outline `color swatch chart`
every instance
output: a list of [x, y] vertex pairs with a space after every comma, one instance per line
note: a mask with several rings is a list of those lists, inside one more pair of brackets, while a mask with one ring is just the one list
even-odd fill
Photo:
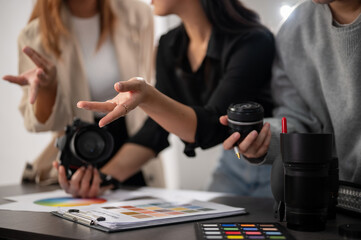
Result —
[[[109, 201], [105, 204], [99, 205], [93, 205], [81, 211], [85, 212], [88, 215], [100, 216], [105, 218], [106, 220], [94, 223], [111, 231], [112, 231], [159, 225], [186, 221], [190, 221], [242, 214], [244, 214], [246, 209], [233, 207], [211, 202], [207, 202], [194, 200], [192, 201], [172, 202], [159, 199], [142, 199], [140, 200], [136, 200], [116, 202]], [[58, 215], [65, 214], [61, 207], [58, 211]]]
[[215, 210], [211, 208], [207, 208], [195, 205], [187, 204], [178, 205], [168, 202], [164, 202], [160, 203], [154, 203], [142, 205], [138, 205], [116, 206], [105, 206], [101, 208], [108, 210], [137, 219], [156, 218], [164, 217], [177, 216], [188, 214], [200, 213], [205, 212], [211, 211]]
[[197, 230], [199, 239], [258, 239], [285, 239], [290, 240], [294, 239], [280, 224], [276, 223], [197, 223]]

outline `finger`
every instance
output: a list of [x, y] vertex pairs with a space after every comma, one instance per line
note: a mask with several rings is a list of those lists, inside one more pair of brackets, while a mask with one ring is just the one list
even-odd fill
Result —
[[2, 77], [4, 78], [3, 79], [9, 82], [20, 85], [21, 86], [27, 85], [28, 83], [27, 79], [23, 76], [18, 76], [6, 75]]
[[92, 174], [93, 176], [93, 170], [92, 166], [88, 166], [86, 170], [85, 171], [84, 175], [80, 182], [80, 186], [79, 195], [84, 198], [88, 196], [89, 189], [91, 184]]
[[223, 125], [227, 126], [228, 124], [228, 119], [227, 115], [223, 115], [225, 116], [221, 116], [219, 119], [220, 123]]
[[121, 117], [124, 116], [127, 112], [126, 108], [122, 105], [117, 105], [114, 109], [114, 110], [110, 112], [99, 121], [99, 127], [103, 127], [108, 124]]
[[58, 179], [59, 185], [62, 186], [60, 187], [66, 191], [64, 192], [70, 193], [69, 190], [69, 184], [66, 174], [64, 166], [59, 166], [58, 173]]
[[224, 149], [228, 150], [233, 148], [234, 144], [235, 146], [240, 137], [240, 134], [237, 132], [236, 132], [234, 133], [223, 142], [223, 145]]
[[258, 135], [257, 139], [256, 140], [253, 144], [253, 147], [257, 152], [260, 147], [261, 147], [267, 136], [268, 132], [270, 128], [270, 124], [269, 123], [265, 123], [260, 132]]
[[33, 49], [30, 47], [27, 46], [23, 48], [23, 52], [34, 62], [36, 66], [45, 69], [47, 69], [47, 67], [49, 64], [47, 60], [41, 55]]
[[253, 130], [252, 132], [247, 135], [247, 136], [238, 146], [241, 154], [246, 154], [248, 150], [256, 140], [258, 136], [258, 135], [257, 131]]
[[53, 160], [52, 165], [55, 169], [59, 170], [59, 162], [58, 161], [54, 161]]
[[258, 150], [256, 154], [257, 154], [256, 158], [258, 158], [264, 156], [267, 152], [270, 144], [271, 138], [271, 130], [269, 129], [267, 133], [266, 139], [265, 140], [262, 145]]
[[70, 181], [70, 185], [69, 190], [71, 194], [75, 197], [77, 197], [79, 196], [79, 192], [81, 180], [83, 177], [85, 173], [85, 168], [86, 167], [82, 166], [72, 175], [72, 177]]
[[137, 91], [140, 91], [142, 87], [142, 86], [145, 82], [144, 78], [138, 77], [133, 78], [129, 79], [131, 80], [118, 82], [114, 85], [115, 90], [119, 92]]
[[100, 192], [100, 188], [101, 180], [98, 170], [99, 169], [94, 168], [93, 171], [93, 179], [92, 184], [90, 188], [88, 197], [92, 197], [91, 198], [98, 196]]
[[88, 110], [99, 112], [107, 113], [113, 111], [116, 106], [117, 106], [115, 103], [111, 102], [98, 102], [84, 101], [80, 101], [76, 104], [78, 108], [82, 108]]

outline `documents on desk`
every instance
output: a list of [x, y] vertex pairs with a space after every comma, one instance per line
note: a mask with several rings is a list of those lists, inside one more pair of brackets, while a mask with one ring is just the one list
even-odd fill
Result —
[[146, 200], [141, 200], [114, 202], [98, 205], [94, 205], [86, 210], [80, 211], [75, 209], [65, 210], [60, 209], [52, 212], [55, 215], [66, 219], [75, 222], [107, 232], [114, 232], [124, 230], [172, 223], [205, 219], [228, 216], [242, 214], [246, 213], [244, 208], [237, 208], [211, 202], [199, 201], [173, 202], [157, 199], [150, 199]]
[[214, 198], [227, 195], [223, 193], [208, 192], [188, 190], [171, 190], [156, 188], [143, 187], [136, 190], [123, 190], [111, 191], [103, 195], [99, 198], [86, 199], [78, 198], [73, 198], [62, 190], [17, 196], [6, 197], [5, 199], [13, 201], [12, 203], [4, 204], [0, 205], [0, 209], [7, 210], [45, 212], [52, 212], [53, 214], [78, 223], [109, 232], [178, 222], [206, 219], [233, 215], [245, 213], [245, 209], [232, 207], [220, 204], [213, 203], [208, 201]]

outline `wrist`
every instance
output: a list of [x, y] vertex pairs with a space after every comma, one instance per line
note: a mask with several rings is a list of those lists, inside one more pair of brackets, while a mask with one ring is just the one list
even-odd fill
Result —
[[104, 186], [114, 185], [113, 186], [112, 190], [113, 189], [117, 189], [120, 185], [121, 183], [116, 179], [111, 176], [112, 175], [102, 173], [99, 169], [98, 171], [101, 179], [101, 184], [99, 185]]
[[139, 107], [143, 109], [147, 107], [148, 105], [152, 105], [153, 100], [154, 102], [154, 97], [156, 96], [157, 92], [157, 90], [151, 85], [145, 82], [144, 85], [143, 93], [143, 97], [139, 105]]

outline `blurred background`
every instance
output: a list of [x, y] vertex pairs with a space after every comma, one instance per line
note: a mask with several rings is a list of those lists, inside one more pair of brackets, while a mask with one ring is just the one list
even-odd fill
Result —
[[[23, 123], [23, 118], [18, 110], [18, 106], [22, 93], [20, 87], [11, 84], [0, 79], [0, 176], [0, 185], [6, 185], [19, 183], [26, 162], [32, 162], [50, 140], [50, 133], [30, 133], [25, 130]], [[183, 144], [177, 137], [170, 135], [171, 147], [162, 152], [161, 156], [164, 166], [164, 171], [166, 182], [166, 187], [172, 189], [185, 189], [204, 190], [217, 163], [222, 147], [221, 145], [205, 151], [197, 150], [197, 158], [187, 158], [183, 153]], [[18, 60], [17, 37], [22, 28], [26, 25], [32, 9], [35, 0], [0, 0], [0, 78], [7, 74], [18, 75]], [[245, 5], [259, 13], [262, 21], [275, 35], [281, 24], [291, 13], [295, 6], [303, 0], [241, 0]], [[169, 16], [167, 17], [155, 17], [155, 44], [157, 44], [159, 37], [170, 29], [179, 24], [179, 19], [175, 16]], [[150, 0], [143, 0], [149, 4]]]

